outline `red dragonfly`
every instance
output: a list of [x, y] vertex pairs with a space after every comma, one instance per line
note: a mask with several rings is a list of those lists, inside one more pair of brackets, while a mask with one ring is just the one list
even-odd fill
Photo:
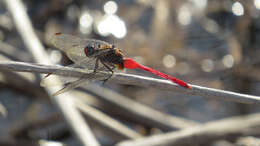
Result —
[[[130, 69], [141, 69], [171, 81], [181, 86], [189, 89], [193, 88], [185, 82], [181, 80], [148, 67], [139, 64], [131, 58], [125, 57], [120, 49], [116, 48], [115, 46], [103, 41], [91, 39], [84, 39], [74, 36], [60, 33], [56, 33], [51, 39], [51, 43], [57, 48], [66, 53], [66, 54], [74, 63], [71, 67], [77, 67], [86, 68], [93, 71], [94, 74], [100, 71], [107, 71], [112, 73], [108, 76], [98, 79], [106, 81], [113, 75], [115, 67], [120, 70], [125, 68]], [[79, 86], [87, 80], [90, 79], [82, 78], [67, 84], [60, 90], [53, 95], [57, 95]], [[97, 79], [91, 78], [93, 81]], [[45, 77], [47, 77], [51, 74], [49, 74]]]

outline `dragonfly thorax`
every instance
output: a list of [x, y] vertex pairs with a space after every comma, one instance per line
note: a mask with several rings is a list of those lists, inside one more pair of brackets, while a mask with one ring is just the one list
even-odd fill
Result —
[[119, 49], [115, 48], [117, 49], [112, 49], [108, 51], [103, 55], [98, 58], [101, 60], [101, 61], [115, 66], [119, 69], [123, 69], [124, 67], [124, 56]]

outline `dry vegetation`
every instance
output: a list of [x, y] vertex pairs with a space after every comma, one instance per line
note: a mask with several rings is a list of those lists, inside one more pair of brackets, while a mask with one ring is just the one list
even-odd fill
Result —
[[[0, 2], [0, 138], [0, 145], [21, 146], [32, 146], [49, 144], [53, 143], [72, 146], [82, 145], [87, 146], [111, 145], [124, 146], [162, 146], [166, 145], [177, 146], [232, 146], [239, 145], [244, 146], [259, 145], [260, 127], [259, 103], [260, 99], [259, 84], [260, 77], [259, 62], [259, 14], [257, 0], [244, 1], [218, 0], [173, 0], [153, 1], [149, 0], [123, 1], [116, 1], [118, 8], [116, 14], [126, 25], [127, 35], [119, 39], [120, 34], [103, 36], [99, 26], [100, 22], [104, 21], [105, 15], [103, 8], [105, 1], [39, 0], [5, 0]], [[71, 75], [78, 77], [85, 73], [72, 68], [49, 65], [54, 59], [59, 57], [57, 50], [51, 46], [48, 37], [57, 32], [67, 33], [85, 37], [103, 40], [113, 43], [124, 51], [129, 57], [133, 57], [141, 63], [182, 79], [192, 84], [193, 90], [188, 90], [163, 80], [155, 79], [147, 73], [137, 70], [128, 70], [123, 73], [116, 73], [112, 79], [103, 85], [99, 82], [85, 85], [69, 92], [54, 97], [50, 95], [56, 90], [51, 87], [44, 88], [40, 86], [41, 75], [51, 72], [65, 76]], [[63, 54], [59, 63], [67, 65], [72, 62]], [[120, 32], [123, 23], [119, 23], [116, 29], [106, 24], [110, 30], [114, 29]], [[116, 26], [117, 20], [113, 19], [112, 23]]]

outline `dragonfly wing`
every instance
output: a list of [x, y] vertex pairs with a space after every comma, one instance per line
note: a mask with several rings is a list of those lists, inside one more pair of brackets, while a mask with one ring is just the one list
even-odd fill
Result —
[[86, 58], [84, 51], [84, 44], [87, 44], [87, 42], [80, 38], [75, 36], [63, 34], [58, 34], [60, 35], [54, 35], [51, 39], [51, 43], [57, 48], [66, 53], [66, 54], [72, 61], [77, 62], [85, 58]]
[[100, 45], [110, 45], [107, 43], [102, 41], [90, 39], [82, 39], [82, 38], [66, 34], [57, 34], [51, 37], [51, 43], [57, 48], [66, 53], [66, 54], [74, 63], [79, 62], [82, 60], [86, 60], [84, 61], [96, 59], [94, 58], [96, 57], [87, 57], [84, 51], [84, 48], [89, 45], [97, 46]]
[[[41, 80], [40, 85], [40, 86], [45, 87], [50, 87], [61, 86], [69, 83], [74, 81], [78, 79], [79, 78], [65, 76], [61, 76], [50, 74], [51, 75], [47, 74], [50, 76], [46, 76]], [[59, 78], [59, 82], [53, 82], [54, 78]]]
[[55, 96], [63, 93], [78, 87], [88, 83], [91, 81], [99, 81], [107, 79], [110, 76], [108, 75], [98, 75], [101, 73], [91, 73], [91, 74], [83, 76], [84, 77], [79, 78], [65, 77], [59, 76], [60, 81], [58, 82], [53, 82], [53, 76], [57, 77], [56, 75], [52, 75], [45, 78], [41, 81], [41, 86], [44, 87], [60, 86], [64, 86], [64, 87], [53, 94], [53, 96]]
[[[63, 85], [76, 80], [77, 79], [79, 78], [75, 77], [70, 77], [70, 75], [68, 74], [65, 76], [55, 75], [58, 74], [59, 71], [55, 71], [55, 72], [47, 74], [41, 81], [40, 84], [42, 87], [47, 87], [58, 86]], [[65, 66], [67, 67], [77, 68], [81, 67], [77, 64], [72, 64], [70, 65]], [[59, 78], [60, 82], [53, 82], [54, 77], [55, 78]]]
[[91, 73], [93, 74], [86, 75], [75, 81], [65, 84], [63, 88], [54, 93], [53, 96], [55, 96], [61, 94], [70, 90], [78, 87], [84, 84], [86, 84], [90, 82], [90, 81], [103, 80], [104, 80], [104, 77], [106, 76], [101, 75], [97, 75], [100, 73]]
[[[82, 71], [86, 72], [86, 70], [82, 70], [85, 68], [91, 69], [90, 70], [86, 76], [88, 76], [88, 79], [95, 80], [104, 80], [110, 77], [112, 75], [108, 74], [103, 74], [98, 72], [99, 71], [105, 71], [105, 67], [99, 62], [98, 63], [99, 68], [97, 70], [97, 73], [94, 74], [93, 71], [95, 67], [96, 63], [96, 61], [94, 60], [87, 60], [85, 59], [81, 61], [67, 66], [67, 67], [71, 67], [79, 70]], [[54, 74], [58, 74], [59, 71], [57, 71], [46, 75], [41, 81], [40, 84], [42, 87], [52, 87], [60, 85], [64, 85], [70, 82], [72, 82], [79, 78], [77, 77], [72, 77], [68, 74], [63, 76], [57, 75]], [[60, 82], [53, 82], [54, 77], [55, 78], [59, 78], [60, 80]], [[82, 67], [80, 68], [78, 67]], [[83, 69], [82, 68], [83, 67]]]
[[53, 96], [56, 96], [63, 93], [75, 88], [76, 88], [84, 84], [86, 84], [90, 81], [89, 80], [85, 78], [81, 78], [73, 82], [71, 82], [67, 84], [61, 89], [54, 93]]

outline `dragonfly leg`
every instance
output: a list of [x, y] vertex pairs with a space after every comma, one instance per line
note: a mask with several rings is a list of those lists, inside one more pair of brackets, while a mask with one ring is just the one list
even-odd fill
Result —
[[101, 62], [111, 73], [111, 75], [107, 78], [103, 80], [103, 84], [110, 79], [113, 75], [114, 71], [112, 70], [116, 67], [112, 66], [112, 68], [108, 65], [102, 61]]
[[53, 73], [48, 73], [48, 74], [43, 77], [45, 78], [49, 77], [49, 76]]
[[99, 59], [96, 59], [96, 60], [93, 73], [96, 73], [99, 65], [98, 66], [99, 62]]

